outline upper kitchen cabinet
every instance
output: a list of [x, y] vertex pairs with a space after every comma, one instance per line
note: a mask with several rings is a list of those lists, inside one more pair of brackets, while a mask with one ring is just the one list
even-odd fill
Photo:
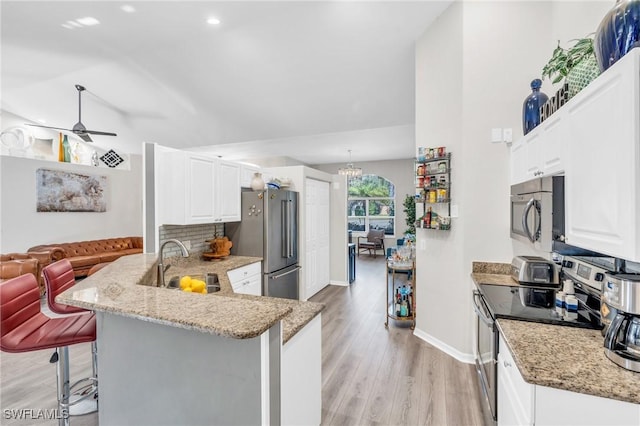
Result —
[[640, 225], [638, 218], [640, 207], [640, 49], [633, 49], [564, 106], [570, 134], [565, 181], [566, 227], [567, 243], [631, 261], [640, 261]]
[[240, 186], [241, 168], [240, 164], [228, 161], [221, 160], [217, 160], [217, 169], [214, 187], [215, 200], [215, 205], [217, 208], [217, 221], [222, 222], [232, 222], [241, 220], [241, 197]]
[[157, 218], [159, 224], [183, 225], [240, 221], [240, 168], [239, 164], [219, 160], [207, 155], [163, 148], [158, 150], [156, 169]]
[[568, 129], [564, 124], [564, 118], [566, 111], [558, 110], [558, 111], [525, 136], [514, 143], [511, 148], [511, 184], [516, 184], [540, 177], [553, 175], [561, 173], [565, 170], [564, 161], [567, 142], [566, 138]]

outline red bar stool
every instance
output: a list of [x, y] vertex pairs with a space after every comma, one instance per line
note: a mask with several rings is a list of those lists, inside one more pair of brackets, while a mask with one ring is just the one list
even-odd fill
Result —
[[40, 307], [40, 293], [36, 279], [32, 274], [25, 274], [0, 283], [0, 350], [12, 353], [26, 352], [38, 350], [55, 348], [56, 351], [49, 362], [57, 362], [57, 380], [59, 420], [59, 426], [69, 426], [68, 410], [70, 406], [69, 399], [70, 393], [73, 386], [69, 386], [69, 369], [68, 346], [79, 343], [94, 342], [96, 338], [96, 319], [94, 313], [88, 313], [58, 318], [50, 318], [42, 313]]
[[[75, 276], [72, 265], [68, 259], [61, 259], [60, 261], [50, 264], [43, 269], [43, 273], [47, 297], [47, 303], [50, 310], [55, 313], [63, 315], [72, 314], [86, 314], [91, 311], [85, 309], [73, 306], [62, 304], [55, 301], [56, 296], [75, 285]], [[87, 387], [79, 388], [75, 395], [84, 395], [76, 401], [80, 404], [73, 406], [70, 410], [70, 415], [80, 415], [92, 412], [97, 411], [98, 407], [97, 390], [98, 383], [97, 376], [97, 348], [95, 339], [91, 344], [92, 352], [92, 378], [82, 379], [81, 382], [88, 382]], [[84, 396], [89, 394], [93, 395], [93, 401], [87, 400]], [[75, 400], [72, 402], [76, 404], [75, 396], [70, 397]], [[85, 402], [80, 402], [81, 398]], [[74, 386], [80, 383], [78, 381]]]

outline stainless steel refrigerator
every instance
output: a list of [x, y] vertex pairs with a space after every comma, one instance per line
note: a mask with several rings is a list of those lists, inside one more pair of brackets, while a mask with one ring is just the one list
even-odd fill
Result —
[[267, 296], [294, 299], [299, 299], [298, 231], [298, 193], [293, 191], [268, 189], [264, 191], [248, 191], [242, 193], [242, 209], [241, 222], [226, 224], [226, 231], [233, 243], [230, 254], [263, 257], [263, 276], [262, 295]]

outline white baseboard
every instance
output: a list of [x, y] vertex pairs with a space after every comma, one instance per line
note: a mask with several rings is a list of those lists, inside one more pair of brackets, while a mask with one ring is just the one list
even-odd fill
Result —
[[475, 361], [474, 355], [464, 353], [434, 337], [423, 331], [416, 328], [413, 333], [415, 336], [428, 343], [459, 361], [468, 364], [473, 364]]
[[349, 286], [349, 283], [344, 281], [342, 281], [330, 280], [329, 284], [331, 285], [344, 286]]

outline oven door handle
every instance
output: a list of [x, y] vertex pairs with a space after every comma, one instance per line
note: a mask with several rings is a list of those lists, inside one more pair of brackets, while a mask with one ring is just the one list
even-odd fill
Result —
[[481, 293], [476, 290], [473, 293], [473, 308], [479, 319], [489, 327], [494, 327], [494, 321], [488, 316], [484, 314], [483, 310], [479, 304], [480, 303], [485, 304], [481, 299], [482, 299]]

